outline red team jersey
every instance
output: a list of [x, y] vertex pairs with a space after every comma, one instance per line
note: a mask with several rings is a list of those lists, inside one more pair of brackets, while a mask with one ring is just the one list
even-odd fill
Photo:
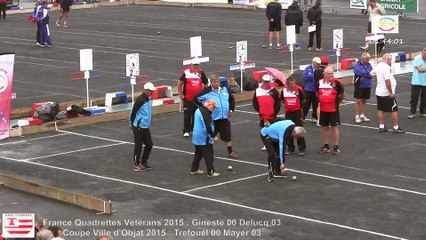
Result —
[[255, 99], [257, 102], [258, 109], [259, 115], [260, 120], [270, 120], [274, 119], [277, 113], [275, 107], [275, 102], [279, 100], [279, 96], [278, 91], [274, 88], [268, 89], [264, 89], [260, 87], [256, 89], [255, 94]]
[[203, 88], [203, 84], [207, 84], [208, 81], [206, 76], [204, 72], [200, 69], [196, 72], [191, 71], [191, 69], [186, 69], [182, 74], [179, 80], [184, 82], [184, 88], [183, 92], [185, 96], [185, 100], [191, 101], [197, 93], [198, 94]]
[[301, 109], [301, 105], [304, 98], [304, 92], [302, 88], [300, 86], [296, 85], [294, 91], [290, 91], [287, 86], [283, 87], [281, 95], [283, 103], [284, 103], [286, 112], [293, 112], [298, 111]]
[[323, 112], [335, 112], [338, 110], [339, 98], [340, 95], [343, 94], [344, 90], [342, 83], [338, 79], [334, 78], [328, 83], [324, 81], [326, 80], [322, 79], [318, 82], [317, 90], [320, 106], [320, 111]]

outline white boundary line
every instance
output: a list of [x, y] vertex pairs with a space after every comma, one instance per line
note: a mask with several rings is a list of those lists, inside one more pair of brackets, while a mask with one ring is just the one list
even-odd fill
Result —
[[126, 143], [112, 143], [114, 144], [110, 144], [85, 148], [80, 149], [71, 151], [63, 152], [49, 155], [41, 156], [20, 160], [25, 162], [27, 161], [31, 161], [39, 159], [55, 157], [55, 156], [59, 156], [68, 154], [73, 153], [87, 151], [104, 148], [125, 144]]
[[[280, 216], [298, 219], [310, 222], [332, 226], [354, 231], [361, 232], [374, 235], [395, 239], [406, 240], [406, 238], [390, 235], [373, 231], [348, 226], [319, 220], [290, 214], [252, 207], [227, 201], [205, 197], [184, 192], [181, 192], [165, 188], [139, 183], [134, 182], [116, 178], [102, 176], [86, 172], [63, 168], [40, 163], [32, 162], [25, 162], [30, 164], [64, 171], [101, 179], [139, 186], [148, 188], [167, 192], [194, 198], [219, 203], [226, 205], [242, 208], [264, 213]], [[6, 160], [22, 162], [16, 159], [15, 159], [9, 158]]]
[[61, 136], [66, 135], [68, 135], [68, 133], [62, 133], [54, 135], [53, 135], [42, 137], [35, 138], [29, 139], [20, 140], [3, 143], [0, 143], [0, 146], [7, 145], [20, 144], [33, 141], [45, 139]]
[[[426, 196], [426, 193], [405, 189], [388, 186], [362, 182], [353, 180], [330, 176], [314, 173], [287, 168], [287, 171], [290, 171], [313, 176], [319, 177], [336, 180], [349, 183], [363, 185], [371, 187], [396, 191], [414, 194], [424, 196]], [[267, 164], [263, 164], [241, 160], [232, 159], [223, 157], [215, 157], [216, 159], [220, 159], [252, 165], [264, 167], [266, 171]], [[188, 151], [170, 148], [157, 146], [153, 146], [153, 148], [169, 151], [178, 152], [193, 155], [194, 153]], [[70, 134], [74, 134], [80, 136], [98, 139], [107, 140], [107, 138], [98, 137], [89, 135], [62, 130], [58, 130], [61, 132], [65, 132]], [[134, 143], [130, 142], [121, 141], [110, 139], [110, 141], [129, 144], [134, 145]]]
[[208, 185], [196, 188], [190, 189], [191, 190], [182, 191], [182, 193], [186, 193], [195, 191], [204, 189], [211, 188], [218, 186], [224, 185], [226, 184], [233, 183], [250, 179], [255, 178], [262, 176], [268, 175], [268, 173], [264, 173], [260, 174], [243, 178], [241, 178], [229, 181], [218, 183], [219, 184]]

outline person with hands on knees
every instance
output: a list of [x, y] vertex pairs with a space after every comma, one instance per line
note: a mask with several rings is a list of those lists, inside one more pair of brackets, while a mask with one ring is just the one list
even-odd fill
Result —
[[211, 115], [214, 110], [217, 106], [216, 102], [212, 99], [208, 99], [196, 110], [194, 118], [194, 126], [192, 138], [192, 142], [195, 147], [195, 152], [191, 168], [190, 175], [199, 175], [204, 174], [204, 170], [199, 169], [200, 160], [204, 157], [205, 162], [207, 169], [207, 177], [217, 177], [221, 175], [217, 171], [216, 173], [213, 164], [214, 160], [214, 156], [213, 143], [218, 141], [217, 137], [215, 137], [214, 130], [214, 124]]
[[261, 139], [267, 150], [268, 156], [268, 171], [269, 175], [268, 180], [269, 181], [276, 175], [281, 176], [285, 168], [285, 156], [284, 152], [289, 141], [293, 141], [293, 138], [300, 138], [305, 136], [306, 131], [303, 127], [297, 126], [290, 120], [283, 120], [271, 123], [268, 127], [261, 128], [260, 135]]

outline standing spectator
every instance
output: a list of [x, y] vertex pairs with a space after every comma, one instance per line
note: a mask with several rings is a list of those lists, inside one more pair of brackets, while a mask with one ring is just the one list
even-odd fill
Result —
[[[269, 125], [272, 120], [276, 118], [280, 110], [281, 104], [279, 97], [279, 93], [277, 89], [271, 86], [272, 77], [268, 74], [262, 76], [263, 84], [255, 90], [252, 101], [253, 107], [255, 111], [259, 113], [259, 126], [262, 128]], [[266, 146], [263, 146], [262, 151], [266, 150]]]
[[183, 105], [184, 118], [184, 122], [183, 137], [189, 137], [194, 125], [194, 115], [196, 108], [193, 100], [194, 96], [200, 92], [203, 88], [207, 86], [208, 80], [205, 73], [201, 69], [199, 60], [196, 56], [192, 61], [191, 65], [188, 69], [184, 70], [180, 77], [177, 85], [179, 96], [181, 100]]
[[[326, 56], [322, 56], [321, 59], [321, 63], [319, 67], [314, 73], [314, 77], [316, 84], [317, 85], [320, 79], [324, 78], [324, 70], [329, 64], [329, 58]], [[320, 123], [319, 125], [320, 117], [320, 105], [318, 102], [317, 112], [317, 116], [318, 118], [316, 122], [317, 127], [321, 127]]]
[[53, 237], [55, 237], [51, 240], [64, 240], [64, 237], [62, 229], [58, 226], [49, 226], [48, 229], [50, 231], [53, 233]]
[[0, 16], [1, 20], [0, 18], [1, 21], [5, 21], [6, 17], [7, 4], [7, 0], [0, 0]]
[[[303, 127], [303, 112], [302, 105], [304, 101], [304, 92], [302, 88], [296, 84], [294, 77], [291, 76], [287, 78], [287, 85], [282, 88], [281, 97], [284, 104], [285, 110], [285, 118], [292, 121], [297, 126]], [[306, 142], [303, 136], [297, 139], [297, 143], [299, 151], [299, 156], [304, 156], [306, 147]], [[291, 140], [286, 143], [288, 147], [285, 154], [288, 155], [292, 154], [295, 150], [294, 140]]]
[[306, 67], [303, 74], [303, 78], [305, 82], [304, 93], [305, 91], [305, 100], [306, 100], [303, 104], [303, 118], [304, 120], [312, 104], [312, 120], [315, 124], [318, 120], [317, 111], [318, 104], [318, 100], [316, 96], [316, 87], [318, 79], [315, 79], [315, 72], [317, 72], [319, 68], [321, 63], [321, 59], [319, 57], [315, 57], [312, 61], [312, 64]]
[[235, 159], [238, 158], [238, 154], [234, 152], [232, 148], [231, 131], [231, 125], [230, 120], [232, 117], [233, 112], [235, 108], [235, 100], [232, 94], [228, 88], [222, 87], [220, 85], [220, 81], [217, 75], [213, 74], [210, 79], [211, 86], [205, 88], [194, 97], [194, 101], [196, 106], [202, 106], [204, 101], [210, 99], [216, 102], [217, 106], [212, 113], [212, 117], [214, 124], [214, 131], [215, 135], [219, 132], [221, 140], [226, 142], [226, 144], [229, 156], [230, 157]]
[[378, 64], [376, 69], [373, 70], [372, 74], [377, 76], [377, 81], [376, 91], [377, 103], [377, 114], [379, 125], [379, 133], [383, 133], [388, 131], [384, 124], [384, 112], [391, 112], [391, 116], [393, 127], [393, 133], [405, 133], [405, 131], [399, 127], [398, 122], [398, 106], [396, 100], [396, 88], [397, 84], [396, 80], [391, 72], [392, 58], [390, 54], [384, 54], [382, 58], [382, 62]]
[[37, 22], [37, 45], [38, 45], [42, 47], [47, 46], [51, 46], [52, 44], [50, 35], [49, 24], [49, 13], [47, 5], [47, 1], [41, 1], [40, 4], [36, 4], [36, 6], [32, 15], [33, 19]]
[[410, 104], [411, 106], [410, 113], [408, 116], [409, 120], [415, 117], [416, 110], [418, 102], [420, 95], [420, 105], [419, 112], [421, 117], [426, 117], [426, 48], [424, 48], [421, 54], [415, 57], [413, 61], [413, 68], [414, 66], [413, 73], [411, 83], [411, 99]]
[[[376, 0], [369, 0], [369, 4], [368, 9], [369, 20], [367, 30], [367, 34], [365, 35], [371, 35], [372, 31], [372, 27], [371, 23], [372, 19], [374, 16], [378, 16], [386, 14], [386, 12], [382, 6], [382, 5], [376, 2]], [[378, 46], [378, 50], [381, 49], [378, 52], [379, 55], [380, 53], [384, 46], [384, 42], [383, 40], [379, 40]], [[366, 42], [365, 46], [360, 46], [361, 49], [365, 51], [368, 51], [369, 45], [369, 44], [370, 43]]]
[[193, 175], [197, 175], [204, 174], [203, 170], [199, 169], [199, 164], [203, 156], [205, 161], [207, 170], [207, 177], [216, 177], [221, 175], [217, 171], [216, 173], [213, 164], [214, 160], [214, 156], [213, 143], [218, 140], [214, 133], [214, 126], [213, 121], [211, 115], [215, 108], [217, 108], [217, 104], [214, 100], [208, 99], [203, 104], [203, 106], [201, 106], [196, 110], [194, 120], [194, 127], [193, 131], [192, 142], [195, 147], [195, 152], [190, 174]]
[[319, 153], [330, 153], [329, 140], [329, 130], [330, 125], [333, 133], [334, 145], [332, 154], [336, 155], [340, 154], [339, 143], [339, 131], [338, 127], [340, 124], [339, 108], [339, 104], [344, 98], [345, 94], [343, 85], [338, 79], [333, 76], [333, 67], [326, 67], [324, 71], [324, 78], [319, 81], [317, 89], [317, 93], [320, 105], [321, 105], [320, 112], [320, 124], [323, 130], [323, 140], [324, 146], [320, 149]]
[[370, 54], [366, 53], [362, 53], [361, 60], [357, 62], [354, 66], [354, 98], [356, 99], [355, 106], [355, 122], [358, 123], [364, 122], [368, 122], [371, 120], [365, 116], [366, 106], [368, 99], [370, 99], [372, 82], [372, 77], [371, 72], [373, 68], [369, 62], [370, 58]]
[[69, 16], [70, 9], [73, 0], [61, 0], [60, 3], [60, 11], [61, 13], [57, 21], [56, 20], [56, 24], [59, 28], [61, 26], [60, 23], [60, 22], [62, 18], [64, 19], [63, 26], [65, 28], [69, 27], [68, 26], [67, 24]]
[[309, 21], [310, 26], [316, 25], [316, 31], [310, 32], [309, 33], [309, 40], [308, 51], [312, 51], [314, 34], [316, 38], [316, 51], [323, 51], [323, 48], [321, 47], [322, 33], [321, 29], [322, 25], [322, 15], [321, 0], [317, 0], [314, 6], [309, 9], [307, 15], [307, 17]]
[[266, 12], [266, 16], [268, 20], [269, 24], [269, 29], [268, 27], [269, 35], [269, 49], [272, 49], [273, 39], [273, 34], [275, 31], [276, 39], [276, 49], [280, 49], [281, 45], [280, 40], [280, 32], [282, 29], [281, 22], [282, 6], [277, 0], [273, 0], [267, 5]]
[[298, 41], [298, 37], [300, 33], [300, 28], [303, 24], [303, 13], [299, 5], [299, 0], [293, 0], [293, 2], [288, 8], [285, 15], [285, 22], [286, 26], [295, 25], [296, 31], [296, 39], [295, 50], [301, 50], [301, 48], [299, 45]]
[[294, 138], [304, 137], [306, 130], [302, 127], [297, 126], [290, 120], [282, 120], [273, 123], [267, 127], [263, 127], [260, 132], [260, 136], [263, 143], [266, 147], [268, 155], [268, 164], [269, 180], [275, 175], [280, 176], [285, 168], [285, 153], [286, 144]]
[[[153, 144], [150, 131], [150, 127], [152, 114], [152, 102], [151, 95], [156, 89], [152, 83], [148, 82], [144, 85], [144, 90], [142, 94], [136, 99], [131, 112], [130, 117], [130, 128], [132, 129], [134, 137], [134, 153], [133, 157], [134, 163], [134, 171], [139, 172], [143, 170], [154, 170], [154, 168], [148, 165], [147, 162], [151, 152]], [[141, 155], [143, 145], [145, 145], [142, 156]]]

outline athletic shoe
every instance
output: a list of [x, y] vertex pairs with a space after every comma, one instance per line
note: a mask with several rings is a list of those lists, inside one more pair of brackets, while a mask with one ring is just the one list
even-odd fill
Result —
[[293, 152], [288, 149], [286, 149], [285, 154], [286, 155], [291, 155]]
[[368, 51], [368, 47], [366, 46], [359, 46], [360, 49], [366, 51]]
[[261, 149], [261, 151], [266, 151], [267, 150], [265, 146], [264, 145]]
[[229, 157], [234, 159], [238, 159], [239, 155], [237, 153], [233, 152], [232, 151], [229, 155]]
[[316, 124], [317, 127], [321, 127], [320, 122], [319, 124], [319, 120]]
[[270, 44], [269, 47], [270, 50], [272, 50], [272, 44]]
[[370, 119], [365, 116], [361, 118], [361, 121], [364, 122], [370, 122]]
[[318, 119], [314, 118], [312, 118], [312, 121], [314, 124], [318, 122]]
[[331, 152], [329, 148], [327, 147], [322, 147], [318, 152], [319, 154], [330, 153]]
[[396, 134], [400, 134], [405, 133], [405, 131], [399, 127], [398, 129], [393, 129], [393, 133]]
[[211, 173], [213, 174], [208, 174], [207, 177], [209, 178], [213, 177], [217, 177], [220, 176], [220, 173], [216, 172]]
[[60, 20], [56, 21], [56, 26], [59, 27], [61, 26], [59, 21]]
[[408, 119], [412, 119], [415, 118], [415, 114], [410, 113], [408, 116]]
[[379, 128], [379, 131], [377, 132], [382, 133], [388, 132], [388, 130], [385, 126], [384, 128]]
[[300, 151], [299, 154], [299, 156], [304, 156], [305, 155], [305, 151]]
[[155, 168], [151, 166], [147, 165], [143, 165], [143, 167], [142, 165], [143, 169], [148, 170], [154, 170]]
[[38, 42], [36, 42], [36, 46], [40, 46], [42, 45]]
[[303, 49], [299, 46], [297, 46], [293, 49], [297, 50], [301, 50]]
[[200, 175], [205, 173], [204, 170], [198, 169], [198, 170], [193, 172], [192, 170], [190, 173], [192, 175]]
[[340, 153], [340, 151], [338, 147], [333, 147], [333, 151], [332, 154], [335, 155], [339, 155]]
[[357, 123], [361, 123], [361, 119], [359, 118], [355, 118], [355, 122]]
[[323, 48], [316, 48], [316, 51], [323, 51]]
[[64, 23], [63, 28], [68, 28], [68, 25]]
[[311, 51], [313, 50], [312, 47], [307, 47], [309, 48], [306, 50]]
[[281, 49], [281, 44], [279, 43], [277, 43], [276, 49], [279, 50]]
[[135, 172], [139, 172], [143, 170], [143, 169], [142, 165], [135, 165], [133, 171]]
[[189, 137], [191, 135], [187, 132], [186, 131], [183, 135], [183, 137]]

